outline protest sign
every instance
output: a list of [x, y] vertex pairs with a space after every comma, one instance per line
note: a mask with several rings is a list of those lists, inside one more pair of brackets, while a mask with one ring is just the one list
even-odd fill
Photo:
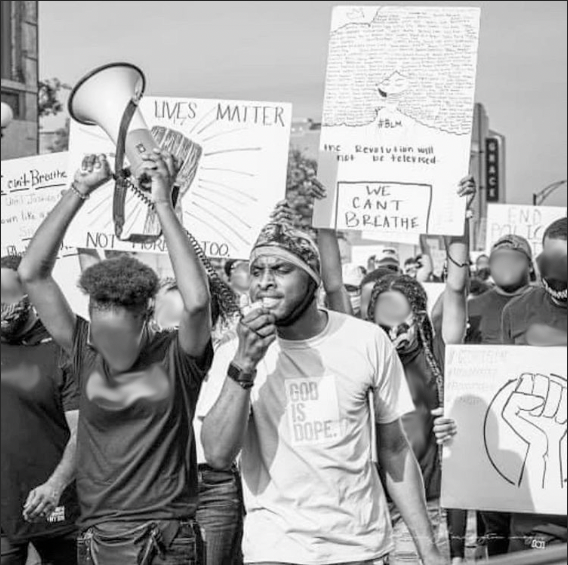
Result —
[[335, 7], [333, 13], [320, 148], [338, 155], [338, 173], [336, 186], [331, 187], [328, 198], [334, 205], [320, 204], [328, 213], [317, 214], [315, 227], [393, 233], [384, 238], [395, 242], [398, 234], [435, 234], [458, 235], [463, 233], [466, 202], [457, 195], [458, 185], [469, 169], [480, 14], [478, 8], [356, 7]]
[[443, 283], [422, 283], [428, 297], [428, 311], [430, 315], [432, 315], [434, 308], [438, 302], [438, 301], [444, 292], [446, 285]]
[[[141, 100], [140, 108], [159, 146], [173, 153], [182, 164], [178, 179], [180, 187], [180, 205], [178, 211], [185, 227], [194, 235], [209, 257], [247, 258], [257, 236], [278, 201], [283, 200], [285, 193], [291, 119], [292, 110], [290, 104], [148, 97]], [[119, 240], [115, 235], [112, 213], [113, 182], [99, 189], [83, 208], [69, 229], [67, 242], [78, 247], [159, 253], [166, 251], [163, 238], [152, 244], [128, 243]], [[77, 168], [86, 153], [112, 153], [116, 149], [102, 129], [72, 123], [70, 139], [70, 169]], [[126, 215], [125, 233], [148, 233], [149, 227], [157, 227], [156, 215], [133, 192], [126, 200]]]
[[450, 346], [447, 351], [446, 376], [445, 414], [457, 422], [458, 434], [444, 451], [442, 507], [491, 511], [566, 515], [567, 511], [566, 480], [568, 476], [567, 435], [567, 401], [568, 397], [566, 348], [551, 348], [484, 346]]
[[490, 204], [488, 208], [487, 229], [487, 250], [490, 251], [492, 246], [503, 236], [510, 234], [515, 234], [526, 238], [531, 245], [535, 258], [542, 252], [543, 237], [547, 227], [555, 221], [566, 216], [566, 208], [558, 207], [498, 204]]
[[2, 255], [18, 255], [23, 253], [41, 223], [59, 200], [62, 191], [66, 189], [69, 183], [68, 176], [68, 153], [64, 152], [3, 161], [1, 177], [1, 203]]

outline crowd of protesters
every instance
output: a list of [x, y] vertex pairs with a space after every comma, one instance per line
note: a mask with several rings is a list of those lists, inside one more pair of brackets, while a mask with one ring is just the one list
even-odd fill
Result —
[[[113, 174], [104, 156], [87, 156], [73, 182], [36, 233], [24, 257], [2, 257], [2, 493], [2, 565], [24, 565], [31, 542], [44, 562], [55, 565], [192, 565], [286, 564], [297, 565], [380, 565], [465, 563], [467, 512], [441, 508], [441, 449], [460, 431], [443, 410], [445, 347], [454, 344], [565, 346], [567, 342], [567, 219], [558, 220], [545, 231], [543, 253], [536, 259], [527, 241], [515, 235], [506, 236], [472, 266], [468, 236], [446, 238], [447, 262], [442, 277], [435, 278], [426, 254], [401, 264], [395, 249], [387, 249], [364, 266], [342, 264], [336, 232], [320, 229], [316, 240], [295, 228], [292, 209], [283, 202], [260, 235], [249, 260], [225, 264], [223, 289], [209, 279], [171, 204], [177, 165], [168, 153], [160, 152], [145, 158], [145, 171], [173, 267], [173, 277], [162, 282], [148, 266], [128, 254], [89, 262], [78, 283], [89, 299], [89, 321], [75, 314], [51, 273], [67, 229], [83, 204]], [[479, 512], [478, 544], [491, 556], [566, 542], [566, 517]], [[422, 282], [443, 282], [445, 291], [432, 310]], [[455, 189], [471, 203], [477, 188], [469, 177]], [[314, 199], [325, 197], [325, 190], [314, 177], [309, 181]]]

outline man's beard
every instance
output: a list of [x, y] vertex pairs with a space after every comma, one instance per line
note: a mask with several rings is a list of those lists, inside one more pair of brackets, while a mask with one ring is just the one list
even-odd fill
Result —
[[300, 320], [315, 300], [318, 288], [316, 282], [310, 279], [307, 290], [302, 300], [287, 314], [283, 317], [276, 320], [276, 326], [284, 328], [289, 327], [293, 325]]

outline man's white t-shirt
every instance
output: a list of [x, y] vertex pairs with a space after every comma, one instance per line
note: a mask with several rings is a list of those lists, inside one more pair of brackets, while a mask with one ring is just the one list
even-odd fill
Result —
[[[368, 394], [374, 391], [376, 422], [388, 425], [414, 409], [401, 363], [389, 339], [379, 327], [344, 315], [330, 312], [327, 327], [321, 335], [307, 341], [287, 341], [280, 339], [272, 346], [258, 368], [258, 373], [251, 397], [251, 416], [241, 459], [246, 515], [243, 548], [246, 563], [277, 562], [311, 565], [378, 560], [393, 550], [391, 523], [385, 493], [371, 455], [372, 420]], [[236, 341], [219, 348], [211, 371], [206, 403], [212, 405], [222, 388], [227, 369], [236, 351]]]

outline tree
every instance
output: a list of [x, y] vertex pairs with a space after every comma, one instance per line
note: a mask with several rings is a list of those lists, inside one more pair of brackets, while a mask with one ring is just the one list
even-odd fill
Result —
[[69, 147], [69, 138], [70, 120], [66, 119], [65, 125], [54, 132], [54, 137], [51, 144], [46, 149], [51, 153], [67, 151]]
[[298, 218], [296, 224], [298, 228], [307, 231], [311, 231], [313, 211], [313, 200], [309, 195], [308, 171], [317, 171], [317, 162], [303, 154], [301, 150], [296, 149], [292, 149], [289, 154], [287, 178], [287, 200]]
[[60, 93], [62, 89], [70, 89], [69, 85], [62, 83], [58, 78], [51, 78], [53, 79], [40, 80], [38, 92], [39, 116], [40, 118], [53, 115], [56, 115], [63, 110], [63, 105], [60, 99]]

